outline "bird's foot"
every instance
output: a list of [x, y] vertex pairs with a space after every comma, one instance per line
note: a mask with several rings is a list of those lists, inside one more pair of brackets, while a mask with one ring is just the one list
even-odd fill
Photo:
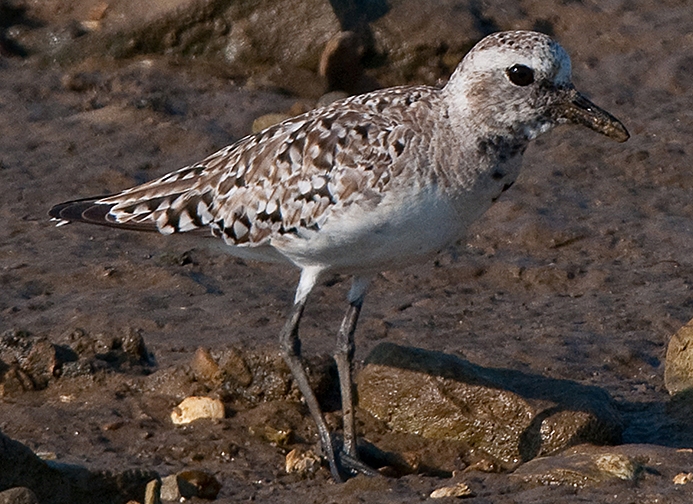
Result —
[[331, 435], [333, 457], [326, 457], [330, 467], [333, 477], [336, 482], [343, 482], [350, 478], [361, 474], [371, 477], [382, 476], [378, 471], [359, 459], [358, 454], [354, 453], [357, 450], [346, 450], [341, 435]]
[[351, 455], [339, 449], [336, 454], [341, 474], [346, 474], [347, 478], [357, 476], [358, 474], [362, 474], [366, 476], [373, 477], [380, 476], [380, 473], [360, 460], [359, 460], [357, 456]]

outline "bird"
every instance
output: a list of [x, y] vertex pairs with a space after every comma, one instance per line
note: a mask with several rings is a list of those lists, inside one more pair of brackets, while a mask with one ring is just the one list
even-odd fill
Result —
[[[224, 241], [230, 254], [253, 260], [288, 263], [301, 270], [294, 300], [279, 336], [279, 347], [317, 427], [321, 448], [334, 480], [340, 482], [357, 472], [374, 472], [358, 460], [352, 376], [355, 330], [368, 286], [376, 274], [425, 261], [463, 239], [466, 231], [517, 179], [524, 151], [532, 140], [562, 124], [579, 124], [621, 143], [630, 137], [620, 121], [577, 91], [571, 80], [571, 60], [561, 45], [548, 35], [531, 31], [505, 31], [485, 36], [466, 54], [444, 86], [415, 85], [386, 88], [334, 102], [245, 137], [198, 162], [151, 181], [114, 194], [73, 200], [53, 206], [48, 214], [60, 224], [79, 222], [168, 235], [186, 233], [212, 235]], [[343, 420], [341, 440], [330, 432], [309, 381], [302, 361], [299, 325], [309, 294], [319, 280], [338, 273], [351, 276], [346, 313], [338, 330], [334, 355], [339, 375]]]

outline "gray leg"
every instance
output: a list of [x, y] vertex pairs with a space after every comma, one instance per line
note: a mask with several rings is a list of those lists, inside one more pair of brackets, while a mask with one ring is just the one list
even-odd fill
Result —
[[370, 276], [354, 277], [348, 297], [349, 307], [341, 324], [337, 339], [337, 343], [334, 357], [338, 368], [342, 401], [344, 445], [340, 458], [341, 467], [349, 470], [353, 473], [359, 473], [371, 476], [378, 476], [377, 472], [358, 460], [357, 449], [357, 438], [355, 430], [352, 372], [352, 365], [355, 346], [354, 341], [354, 334], [358, 319], [363, 303], [365, 293], [370, 282]]
[[300, 342], [298, 335], [299, 324], [306, 302], [306, 296], [301, 296], [295, 303], [285, 325], [280, 334], [280, 344], [282, 355], [290, 369], [295, 380], [304, 398], [318, 430], [323, 451], [328, 461], [333, 478], [337, 482], [343, 482], [338, 466], [329, 431], [314, 393], [310, 386], [306, 373], [301, 361]]
[[354, 408], [352, 390], [353, 385], [352, 378], [352, 364], [355, 346], [353, 337], [363, 302], [363, 296], [351, 302], [339, 330], [334, 358], [337, 364], [339, 377], [342, 403], [344, 443], [344, 452], [351, 458], [357, 458]]

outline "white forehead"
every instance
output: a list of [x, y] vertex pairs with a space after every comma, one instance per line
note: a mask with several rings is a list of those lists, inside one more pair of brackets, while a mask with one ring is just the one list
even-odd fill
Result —
[[555, 41], [546, 35], [537, 32], [525, 31], [510, 31], [495, 33], [484, 38], [464, 57], [463, 64], [465, 72], [482, 72], [508, 68], [513, 65], [518, 64], [525, 65], [533, 69], [537, 78], [542, 79], [548, 79], [556, 83], [569, 83], [571, 79], [571, 65], [569, 56], [563, 48]]

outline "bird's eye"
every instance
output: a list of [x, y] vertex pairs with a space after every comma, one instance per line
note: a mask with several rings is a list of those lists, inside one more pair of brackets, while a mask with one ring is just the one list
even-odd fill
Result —
[[515, 64], [506, 70], [508, 77], [513, 84], [520, 86], [526, 86], [532, 84], [534, 81], [534, 73], [532, 69], [524, 65], [519, 64]]

